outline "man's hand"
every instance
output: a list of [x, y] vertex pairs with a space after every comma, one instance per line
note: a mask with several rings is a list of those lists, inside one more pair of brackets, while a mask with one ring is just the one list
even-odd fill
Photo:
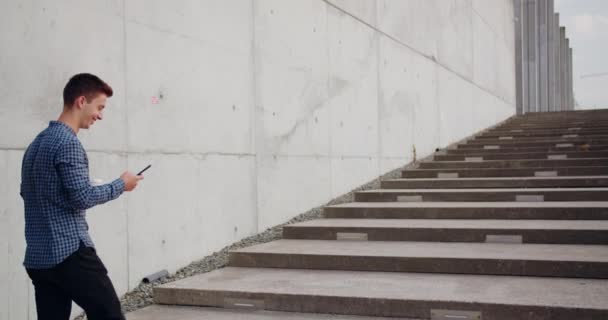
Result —
[[144, 177], [135, 175], [132, 173], [128, 171], [126, 171], [119, 177], [124, 181], [125, 185], [125, 191], [131, 191], [135, 189], [136, 188], [139, 181], [144, 179]]

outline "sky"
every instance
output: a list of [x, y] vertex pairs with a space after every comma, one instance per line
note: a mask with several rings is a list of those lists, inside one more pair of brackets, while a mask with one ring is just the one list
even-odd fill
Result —
[[[570, 40], [570, 44], [573, 49], [573, 57], [574, 93], [578, 109], [608, 108], [608, 0], [555, 0], [555, 9], [560, 15], [560, 25], [566, 27], [566, 35]], [[603, 76], [583, 77], [586, 75], [605, 73]]]

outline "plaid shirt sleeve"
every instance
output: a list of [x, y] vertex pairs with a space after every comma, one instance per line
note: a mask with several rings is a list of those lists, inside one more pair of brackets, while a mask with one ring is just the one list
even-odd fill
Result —
[[88, 168], [88, 161], [86, 153], [78, 140], [74, 139], [67, 141], [61, 145], [54, 162], [61, 184], [64, 189], [66, 195], [66, 199], [69, 205], [76, 210], [85, 210], [95, 206], [118, 198], [124, 191], [125, 186], [123, 180], [119, 178], [110, 183], [97, 186], [91, 186]]

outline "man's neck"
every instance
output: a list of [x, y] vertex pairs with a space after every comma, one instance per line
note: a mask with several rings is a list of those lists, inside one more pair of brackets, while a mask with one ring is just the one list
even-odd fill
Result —
[[57, 121], [61, 122], [69, 126], [75, 133], [76, 134], [78, 134], [79, 130], [79, 120], [74, 113], [64, 110], [59, 117]]

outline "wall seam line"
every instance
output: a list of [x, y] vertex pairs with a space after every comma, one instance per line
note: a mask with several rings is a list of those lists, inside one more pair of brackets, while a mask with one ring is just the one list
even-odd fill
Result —
[[[330, 56], [330, 43], [329, 24], [330, 8], [326, 1], [325, 3], [325, 21], [326, 55], [327, 69], [326, 86], [328, 102], [329, 104], [330, 90], [331, 69]], [[332, 145], [333, 141], [332, 137], [331, 130], [333, 126], [333, 119], [331, 109], [331, 102], [328, 108], [328, 137], [329, 181], [330, 179], [329, 188], [330, 198], [334, 197], [333, 193], [334, 189], [333, 172], [333, 150]]]
[[252, 141], [251, 154], [254, 160], [253, 177], [254, 197], [253, 195], [255, 222], [255, 233], [259, 233], [260, 220], [259, 197], [259, 181], [258, 183], [259, 175], [259, 155], [257, 150], [258, 146], [257, 140], [258, 140], [257, 114], [258, 110], [257, 80], [256, 47], [256, 33], [255, 29], [256, 25], [255, 17], [256, 13], [256, 0], [251, 0], [251, 66], [252, 74], [251, 78], [252, 92], [252, 108], [251, 119]]
[[[127, 73], [127, 69], [128, 65], [127, 60], [127, 21], [126, 0], [123, 0], [123, 47], [124, 53], [123, 58], [124, 68], [123, 77], [124, 91], [125, 121], [127, 125], [125, 126], [126, 148], [128, 151], [130, 146], [128, 124], [129, 120], [128, 111], [128, 86], [127, 82], [128, 78]], [[129, 196], [125, 200], [125, 211], [128, 213], [125, 215], [126, 227], [126, 264], [127, 290], [131, 290], [130, 278], [131, 274], [130, 261], [130, 239], [129, 216], [128, 212], [129, 206]], [[126, 157], [127, 167], [129, 162], [128, 152]]]

